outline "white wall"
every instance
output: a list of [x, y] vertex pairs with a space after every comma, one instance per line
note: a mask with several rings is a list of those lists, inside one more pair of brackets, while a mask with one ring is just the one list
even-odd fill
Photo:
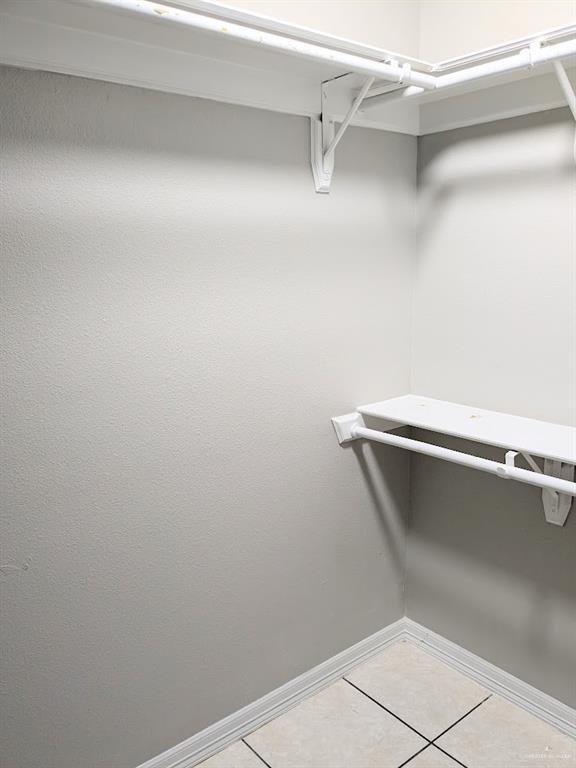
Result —
[[560, 423], [574, 423], [576, 408], [575, 348], [576, 340], [576, 244], [574, 170], [572, 151], [574, 128], [565, 109], [421, 137], [419, 141], [420, 237], [414, 289], [413, 390], [421, 394]]
[[316, 196], [309, 166], [308, 120], [63, 76], [1, 68], [2, 248], [4, 425], [2, 493], [6, 527], [3, 535], [2, 616], [4, 741], [0, 749], [5, 768], [132, 768], [403, 615], [404, 515], [408, 489], [408, 457], [389, 451], [339, 449], [329, 419], [360, 403], [400, 394], [409, 387], [409, 299], [414, 240], [416, 139], [355, 128], [342, 140], [332, 195]]
[[468, 53], [556, 27], [576, 23], [576, 3], [572, 0], [421, 0], [419, 7], [419, 56], [425, 60], [438, 61]]
[[[576, 194], [572, 145], [575, 128], [567, 109], [559, 110], [423, 137], [419, 141], [419, 172], [421, 203], [420, 242], [415, 275], [412, 391], [420, 394], [565, 424], [576, 422]], [[576, 563], [576, 507], [562, 529], [545, 523], [540, 490], [415, 455], [411, 462], [411, 525], [408, 538], [407, 615], [576, 708], [576, 692], [571, 671], [576, 667]], [[501, 461], [504, 452], [435, 435], [416, 434], [439, 444]]]

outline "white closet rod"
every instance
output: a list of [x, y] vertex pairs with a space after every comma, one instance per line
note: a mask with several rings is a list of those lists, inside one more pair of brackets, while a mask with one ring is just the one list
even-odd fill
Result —
[[410, 65], [387, 64], [283, 36], [265, 32], [257, 29], [227, 22], [207, 16], [144, 0], [96, 0], [97, 4], [101, 4], [163, 20], [236, 39], [262, 47], [298, 57], [327, 64], [341, 66], [345, 72], [353, 72], [392, 82], [417, 86], [425, 90], [435, 88], [435, 78], [428, 74], [410, 70]]
[[398, 447], [493, 474], [501, 478], [514, 480], [572, 496], [576, 496], [576, 483], [494, 461], [489, 460], [442, 447], [392, 434], [358, 426], [352, 426], [350, 432], [351, 439], [361, 438]]
[[[514, 55], [447, 74], [435, 76], [435, 92], [460, 85], [472, 81], [520, 69], [531, 69], [537, 65], [549, 62], [555, 62], [576, 55], [576, 39], [543, 47], [537, 44], [531, 44]], [[366, 98], [362, 105], [362, 111], [399, 99], [411, 99], [421, 96], [425, 91], [422, 87], [410, 86], [402, 90], [397, 90], [384, 94]]]

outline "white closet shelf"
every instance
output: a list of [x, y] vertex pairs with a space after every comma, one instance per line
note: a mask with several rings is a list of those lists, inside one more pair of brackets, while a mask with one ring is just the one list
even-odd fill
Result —
[[283, 22], [207, 0], [26, 0], [0, 0], [0, 64], [56, 72], [227, 102], [309, 117], [312, 122], [312, 165], [317, 191], [328, 192], [334, 164], [334, 151], [348, 124], [417, 135], [563, 106], [573, 97], [571, 81], [557, 67], [572, 67], [576, 61], [576, 24], [560, 27], [450, 60], [434, 63]]
[[[492, 474], [504, 479], [511, 479], [541, 488], [546, 521], [561, 526], [567, 519], [576, 491], [574, 479], [576, 460], [576, 428], [414, 395], [407, 395], [357, 407], [355, 412], [331, 419], [340, 444], [362, 439], [394, 446]], [[494, 461], [389, 432], [401, 426], [410, 426], [506, 449], [505, 462]], [[366, 426], [364, 416], [379, 420], [380, 431]], [[516, 466], [516, 459], [520, 453], [531, 469]], [[534, 456], [544, 459], [542, 468]]]
[[355, 410], [362, 415], [383, 419], [402, 425], [408, 425], [472, 441], [564, 462], [576, 464], [576, 428], [508, 414], [415, 395], [406, 395], [380, 402], [360, 406]]

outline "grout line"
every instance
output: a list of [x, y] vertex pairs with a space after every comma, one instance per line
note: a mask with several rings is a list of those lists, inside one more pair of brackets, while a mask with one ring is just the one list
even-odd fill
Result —
[[[488, 700], [493, 694], [487, 696], [437, 736], [431, 740], [382, 704], [364, 691], [345, 677], [341, 679], [360, 693], [407, 727], [419, 736], [427, 741], [428, 743], [399, 766], [397, 768], [403, 768], [408, 765], [415, 758], [430, 747], [433, 746], [451, 759], [463, 768], [467, 768], [467, 766], [437, 744], [435, 742], [452, 729]], [[270, 764], [266, 762], [262, 756], [247, 742], [245, 738], [240, 739], [251, 751], [267, 768], [271, 768]]]
[[264, 760], [264, 758], [244, 739], [246, 738], [242, 738], [241, 740], [256, 756], [267, 768], [271, 768], [270, 764]]
[[424, 745], [424, 747], [414, 754], [401, 764], [398, 768], [404, 768], [404, 766], [408, 765], [412, 760], [433, 745], [431, 743]]
[[357, 686], [345, 677], [341, 678], [359, 692], [399, 721], [422, 738], [428, 742], [427, 746], [433, 742], [428, 738], [418, 731], [408, 723], [371, 696]]
[[449, 753], [441, 747], [439, 745], [433, 744], [434, 747], [449, 757], [455, 762], [463, 768], [467, 768], [467, 766], [456, 758], [450, 753]]
[[434, 743], [440, 738], [453, 728], [464, 719], [470, 715], [474, 711], [487, 701], [493, 695], [490, 694], [486, 697], [456, 721], [437, 736], [431, 740], [431, 743]]

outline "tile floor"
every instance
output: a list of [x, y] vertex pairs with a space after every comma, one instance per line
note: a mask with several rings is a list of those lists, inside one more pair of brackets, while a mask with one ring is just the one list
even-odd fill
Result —
[[202, 768], [380, 768], [457, 768], [576, 768], [576, 742], [528, 713], [495, 695], [411, 643], [399, 642], [352, 671], [345, 677], [201, 764]]

